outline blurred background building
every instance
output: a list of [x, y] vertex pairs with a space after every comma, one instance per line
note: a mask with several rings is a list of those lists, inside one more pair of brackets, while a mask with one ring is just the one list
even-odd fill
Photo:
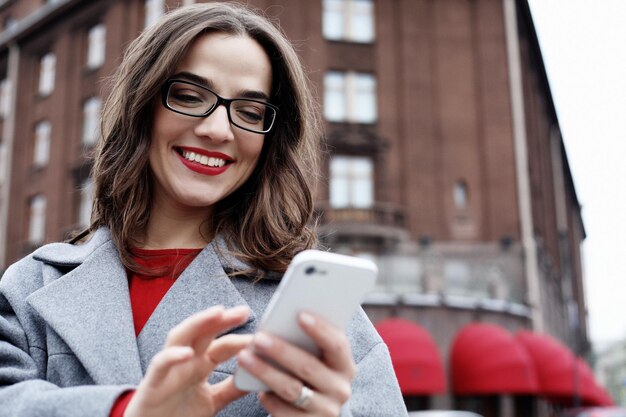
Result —
[[[326, 125], [323, 141], [328, 149], [316, 202], [322, 242], [334, 251], [370, 258], [380, 266], [378, 286], [365, 302], [365, 309], [389, 345], [408, 409], [461, 408], [496, 416], [545, 415], [552, 409], [568, 405], [610, 403], [583, 360], [590, 354], [580, 248], [585, 231], [530, 10], [525, 0], [252, 0], [247, 2], [277, 19], [289, 38], [294, 41], [316, 87]], [[165, 0], [0, 0], [0, 268], [4, 268], [45, 242], [63, 240], [69, 232], [88, 224], [93, 193], [88, 155], [97, 139], [100, 109], [109, 90], [103, 80], [116, 69], [126, 45], [167, 10], [195, 1]]]
[[626, 408], [626, 337], [622, 341], [612, 344], [599, 352], [597, 356], [596, 367], [596, 373], [599, 383], [605, 387], [616, 403]]

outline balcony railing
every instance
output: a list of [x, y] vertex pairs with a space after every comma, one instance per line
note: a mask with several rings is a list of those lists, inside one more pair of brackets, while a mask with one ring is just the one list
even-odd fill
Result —
[[332, 208], [328, 202], [324, 202], [317, 205], [316, 210], [319, 216], [321, 225], [332, 223], [353, 223], [377, 225], [404, 229], [406, 225], [405, 220], [404, 212], [395, 204], [379, 202], [370, 207], [364, 208], [349, 207], [343, 208]]

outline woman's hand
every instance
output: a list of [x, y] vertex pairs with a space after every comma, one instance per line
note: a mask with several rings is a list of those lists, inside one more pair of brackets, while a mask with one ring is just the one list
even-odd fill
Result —
[[212, 386], [206, 381], [218, 364], [233, 356], [252, 341], [252, 336], [245, 335], [228, 335], [215, 339], [218, 335], [245, 322], [249, 313], [248, 307], [236, 307], [228, 310], [218, 306], [193, 315], [170, 331], [164, 349], [154, 356], [143, 379], [137, 389], [125, 412], [123, 417], [206, 417], [213, 416], [228, 404], [246, 393], [236, 389], [231, 377]]
[[[258, 333], [254, 338], [253, 349], [242, 350], [238, 356], [239, 365], [270, 387], [271, 392], [258, 395], [262, 404], [273, 417], [296, 416], [324, 416], [335, 417], [339, 416], [341, 407], [351, 396], [351, 383], [356, 371], [349, 344], [345, 334], [319, 317], [304, 312], [299, 318], [300, 324], [304, 331], [315, 341], [322, 351], [322, 356], [319, 358], [277, 337], [264, 333]], [[257, 353], [275, 362], [290, 372], [292, 376], [274, 367], [255, 354]]]

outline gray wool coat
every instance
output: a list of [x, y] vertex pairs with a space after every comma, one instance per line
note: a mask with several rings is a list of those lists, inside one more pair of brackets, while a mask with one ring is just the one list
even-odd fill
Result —
[[[227, 254], [223, 242], [218, 239], [207, 246], [182, 274], [162, 300], [139, 335], [135, 337], [126, 272], [107, 229], [99, 229], [88, 243], [80, 245], [58, 243], [47, 245], [8, 268], [0, 282], [0, 417], [107, 417], [117, 397], [140, 382], [153, 356], [162, 348], [169, 330], [191, 314], [218, 304], [228, 307], [247, 305], [252, 309], [248, 321], [232, 332], [253, 333], [278, 281], [269, 279], [255, 283], [245, 278], [229, 278], [224, 270], [243, 266]], [[394, 417], [407, 415], [386, 347], [361, 309], [350, 322], [347, 332], [357, 366], [352, 399], [343, 407], [341, 416], [369, 416]], [[267, 416], [253, 393], [228, 405], [218, 416]], [[210, 377], [210, 382], [217, 382], [232, 374], [236, 364], [233, 358], [218, 367]]]

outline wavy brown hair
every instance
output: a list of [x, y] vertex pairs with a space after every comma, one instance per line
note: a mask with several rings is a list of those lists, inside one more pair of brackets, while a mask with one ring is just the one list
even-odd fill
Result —
[[214, 32], [249, 36], [263, 47], [272, 64], [272, 88], [270, 101], [280, 108], [275, 128], [266, 135], [262, 152], [254, 172], [244, 185], [215, 205], [207, 222], [212, 232], [223, 236], [236, 257], [254, 267], [259, 277], [266, 271], [284, 272], [294, 254], [317, 243], [312, 221], [313, 206], [312, 187], [317, 175], [320, 133], [317, 107], [313, 99], [309, 82], [299, 58], [291, 45], [279, 28], [260, 14], [244, 6], [231, 3], [210, 3], [182, 7], [167, 14], [130, 44], [117, 71], [110, 80], [111, 92], [103, 108], [101, 129], [102, 137], [97, 146], [92, 174], [95, 182], [95, 198], [90, 231], [103, 226], [108, 227], [119, 250], [123, 264], [132, 270], [138, 270], [131, 256], [131, 249], [139, 243], [148, 222], [153, 194], [153, 180], [148, 158], [151, 141], [153, 110], [163, 84], [174, 72], [193, 42], [201, 35]]

